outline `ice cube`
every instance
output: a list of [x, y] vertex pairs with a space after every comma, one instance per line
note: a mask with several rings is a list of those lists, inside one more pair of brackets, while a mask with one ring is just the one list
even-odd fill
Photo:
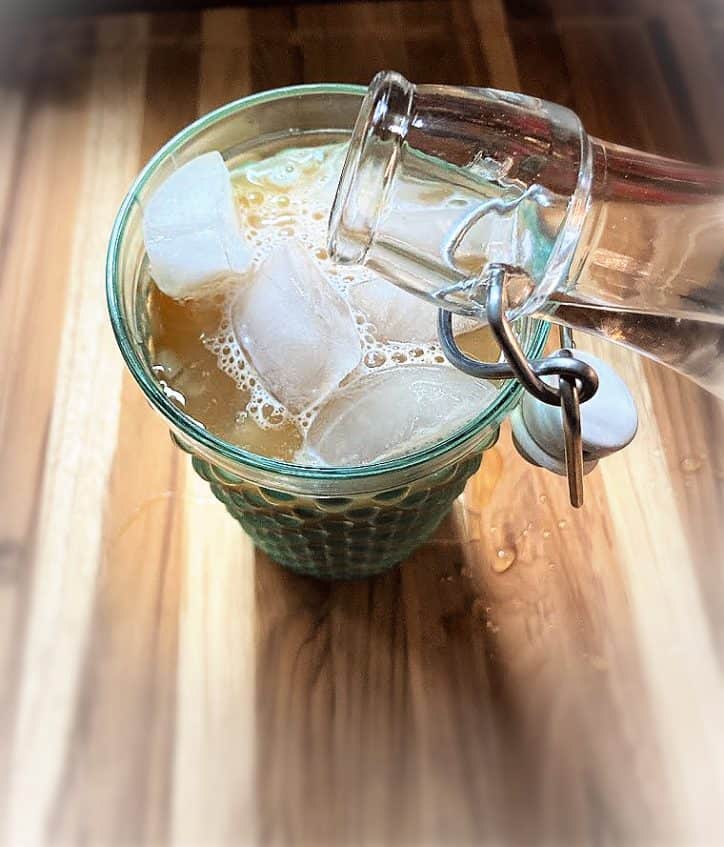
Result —
[[316, 415], [308, 431], [305, 452], [300, 458], [332, 466], [364, 465], [412, 452], [433, 441], [437, 441], [451, 434], [482, 412], [496, 395], [496, 389], [492, 384], [468, 376], [447, 365], [404, 365], [362, 376], [334, 393]]
[[[392, 341], [425, 343], [435, 341], [437, 337], [437, 311], [436, 307], [420, 297], [409, 293], [388, 281], [379, 278], [357, 284], [349, 295], [353, 303], [376, 328], [377, 338], [382, 341]], [[453, 328], [456, 335], [475, 329], [479, 324], [474, 320], [455, 315], [453, 319]]]
[[311, 257], [295, 241], [287, 241], [273, 251], [240, 289], [232, 306], [232, 323], [237, 340], [247, 354], [265, 386], [289, 411], [296, 414], [324, 399], [361, 360], [361, 343], [349, 306], [327, 279]]
[[430, 257], [438, 260], [445, 252], [446, 246], [454, 242], [471, 218], [477, 219], [477, 210], [480, 205], [479, 199], [464, 190], [451, 191], [434, 187], [415, 180], [400, 179], [393, 184], [392, 196], [388, 202], [389, 211], [383, 220], [381, 226], [390, 242], [398, 242], [404, 245], [414, 245], [416, 251], [423, 257]]
[[248, 269], [252, 254], [241, 235], [229, 172], [219, 152], [214, 151], [196, 157], [172, 173], [153, 194], [145, 206], [143, 216], [143, 235], [153, 278], [160, 289], [169, 296], [180, 299], [192, 296], [213, 280]]
[[492, 196], [485, 198], [461, 187], [453, 189], [430, 185], [420, 180], [400, 179], [394, 184], [387, 218], [382, 222], [388, 241], [412, 246], [421, 257], [444, 262], [450, 261], [461, 270], [472, 274], [483, 268], [486, 263], [497, 262], [522, 266], [521, 239], [517, 205], [521, 195]]

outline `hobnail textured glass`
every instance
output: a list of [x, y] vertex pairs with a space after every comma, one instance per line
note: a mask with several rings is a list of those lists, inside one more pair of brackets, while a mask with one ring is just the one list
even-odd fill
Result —
[[[212, 491], [260, 548], [276, 561], [297, 572], [324, 578], [349, 579], [373, 575], [396, 565], [432, 534], [463, 490], [468, 479], [480, 466], [482, 451], [497, 441], [497, 428], [481, 450], [409, 484], [367, 494], [342, 497], [318, 497], [291, 493], [256, 484], [196, 455], [191, 458], [196, 472], [209, 483]], [[183, 450], [189, 448], [176, 438], [176, 442]]]
[[[496, 441], [499, 424], [518, 402], [522, 388], [515, 380], [505, 383], [477, 418], [446, 439], [398, 459], [364, 467], [344, 468], [306, 468], [256, 455], [217, 438], [168, 399], [154, 377], [145, 354], [146, 326], [143, 291], [145, 259], [141, 229], [141, 208], [144, 200], [174, 167], [203, 152], [217, 149], [231, 162], [263, 140], [296, 134], [351, 131], [365, 91], [363, 87], [339, 85], [297, 86], [252, 96], [217, 109], [181, 132], [147, 163], [121, 206], [110, 241], [106, 273], [107, 294], [112, 327], [128, 367], [152, 406], [166, 419], [176, 444], [192, 455], [193, 466], [232, 515], [267, 555], [293, 570], [323, 578], [351, 578], [372, 575], [397, 564], [432, 534], [478, 466], [484, 451]], [[527, 355], [540, 356], [549, 330], [540, 322], [528, 321], [518, 327]]]

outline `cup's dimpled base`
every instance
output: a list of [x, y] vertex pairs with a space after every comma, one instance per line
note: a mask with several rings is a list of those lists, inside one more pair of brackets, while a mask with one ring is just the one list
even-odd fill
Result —
[[[374, 493], [344, 497], [319, 497], [295, 494], [260, 486], [192, 454], [192, 463], [196, 472], [209, 483], [214, 494], [249, 535], [255, 544], [275, 561], [295, 572], [324, 579], [349, 579], [362, 578], [386, 571], [398, 564], [431, 536], [464, 488], [468, 479], [480, 466], [482, 454], [480, 450], [408, 484]], [[498, 436], [496, 429], [485, 448], [492, 446]], [[188, 450], [187, 446], [173, 438], [182, 449]]]

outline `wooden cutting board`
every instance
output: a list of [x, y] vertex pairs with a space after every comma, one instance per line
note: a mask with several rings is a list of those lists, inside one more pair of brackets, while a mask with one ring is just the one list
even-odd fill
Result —
[[172, 134], [201, 113], [251, 91], [304, 81], [368, 81], [378, 68], [395, 67], [413, 80], [495, 85], [571, 104], [593, 134], [656, 151], [705, 160], [722, 159], [722, 7], [714, 0], [559, 0], [408, 2], [230, 8], [199, 13], [52, 19], [0, 32], [0, 816], [7, 845], [393, 844], [710, 845], [724, 843], [724, 511], [723, 406], [691, 385], [628, 352], [578, 340], [615, 364], [635, 394], [642, 422], [636, 442], [586, 478], [586, 507], [574, 514], [567, 505], [565, 483], [519, 461], [506, 430], [436, 536], [397, 571], [366, 583], [328, 585], [292, 576], [255, 551], [177, 450], [124, 369], [107, 322], [103, 283], [104, 251], [116, 208], [141, 164]]

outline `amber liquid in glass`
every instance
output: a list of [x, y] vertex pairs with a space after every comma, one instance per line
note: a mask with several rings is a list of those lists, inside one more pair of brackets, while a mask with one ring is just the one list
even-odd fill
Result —
[[[236, 286], [244, 282], [237, 278], [220, 281], [201, 296], [179, 302], [162, 293], [149, 275], [146, 280], [147, 356], [154, 375], [171, 401], [219, 438], [259, 455], [292, 462], [304, 443], [303, 429], [293, 415], [280, 414], [272, 394], [264, 403], [263, 380], [254, 371], [240, 346], [229, 351], [230, 307]], [[301, 244], [347, 301], [356, 284], [378, 277], [363, 267], [335, 267], [325, 248], [327, 221], [345, 151], [345, 137], [324, 136], [307, 138], [303, 147], [296, 138], [260, 146], [233, 165], [232, 177], [241, 227], [255, 254], [253, 268], [277, 245], [290, 238]], [[375, 338], [375, 330], [353, 306], [353, 313], [361, 334], [373, 345], [364, 349], [363, 362], [343, 382], [376, 368], [401, 367], [408, 363], [433, 362], [449, 368], [435, 339], [422, 343], [404, 340], [383, 343]], [[500, 352], [488, 328], [468, 325], [457, 341], [468, 354], [485, 361], [497, 361]], [[246, 383], [234, 378], [234, 368], [227, 363], [236, 357], [244, 359]], [[435, 321], [435, 308], [429, 305], [431, 326]], [[283, 316], [278, 327], [280, 336], [284, 332]]]

